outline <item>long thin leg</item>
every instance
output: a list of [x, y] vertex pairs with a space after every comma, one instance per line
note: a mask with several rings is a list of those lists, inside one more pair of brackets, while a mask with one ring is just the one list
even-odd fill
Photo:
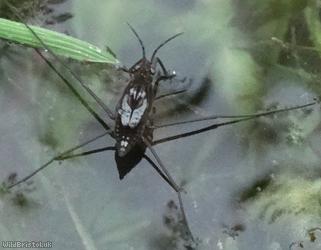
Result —
[[89, 155], [106, 151], [115, 151], [116, 149], [116, 147], [112, 146], [107, 146], [109, 147], [105, 147], [92, 150], [83, 152], [82, 153], [67, 155], [63, 155], [60, 157], [58, 157], [54, 160], [61, 161], [69, 159], [78, 157], [83, 156]]
[[156, 95], [158, 91], [159, 83], [161, 81], [169, 80], [173, 78], [174, 77], [176, 76], [174, 75], [167, 75], [169, 76], [165, 75], [167, 76], [158, 76], [158, 77], [155, 81], [155, 82], [153, 86], [153, 91], [154, 95]]
[[240, 119], [233, 120], [225, 122], [213, 124], [209, 126], [196, 130], [171, 136], [163, 138], [160, 139], [153, 142], [153, 145], [155, 145], [166, 142], [182, 138], [187, 137], [205, 132], [223, 126], [231, 124], [233, 124], [257, 118], [261, 116], [265, 116], [280, 112], [283, 112], [296, 109], [299, 109], [311, 106], [320, 103], [317, 101], [315, 102], [303, 105], [281, 110], [277, 110], [266, 113], [259, 114], [255, 116], [247, 117]]
[[[158, 167], [147, 155], [143, 155], [143, 158], [146, 159], [157, 172], [173, 189], [178, 195], [178, 198], [181, 209], [184, 222], [185, 223], [190, 234], [192, 236], [191, 232], [188, 225], [186, 217], [182, 200], [180, 190], [177, 185], [166, 176]], [[117, 149], [113, 146], [111, 147], [106, 147], [89, 151], [84, 152], [77, 154], [70, 155], [59, 157], [56, 159], [54, 160], [64, 160], [77, 157], [82, 156], [93, 154], [109, 150], [115, 150]]]
[[188, 224], [187, 218], [186, 216], [184, 207], [180, 191], [176, 189], [175, 185], [170, 181], [168, 177], [166, 177], [153, 161], [146, 155], [143, 156], [152, 166], [160, 175], [174, 190], [177, 193], [179, 202], [179, 206], [180, 206], [183, 219], [184, 222], [187, 228], [188, 232], [191, 236], [191, 237], [194, 242], [193, 234], [192, 234]]
[[158, 167], [152, 160], [152, 159], [145, 154], [143, 157], [146, 161], [148, 161], [151, 165], [158, 173], [173, 189], [176, 193], [177, 192], [179, 191], [168, 178]]
[[163, 75], [159, 76], [156, 80], [153, 89], [154, 87], [154, 92], [156, 95], [158, 88], [160, 80], [161, 81], [169, 80], [176, 76], [176, 74], [168, 74], [168, 73], [164, 65], [161, 60], [157, 57], [156, 60], [156, 64], [158, 63], [160, 66], [163, 72]]
[[251, 114], [237, 115], [215, 115], [198, 118], [185, 121], [176, 122], [158, 125], [154, 125], [153, 128], [155, 129], [173, 126], [190, 123], [202, 121], [211, 120], [223, 118], [225, 119], [236, 118], [255, 118], [274, 114], [293, 110], [305, 108], [316, 104], [319, 102], [312, 102], [312, 103], [286, 108], [274, 110], [264, 112], [260, 112]]
[[154, 101], [167, 97], [183, 93], [187, 91], [187, 89], [183, 89], [183, 90], [176, 91], [174, 92], [168, 93], [161, 95], [157, 96], [154, 100]]
[[35, 175], [39, 172], [47, 167], [52, 163], [55, 161], [59, 160], [61, 158], [65, 155], [67, 155], [76, 150], [84, 146], [89, 144], [89, 143], [93, 142], [102, 137], [105, 136], [111, 132], [109, 131], [107, 131], [102, 134], [97, 136], [78, 145], [69, 149], [58, 155], [54, 157], [41, 166], [30, 174], [25, 177], [17, 182], [9, 186], [6, 187], [9, 189], [10, 189], [26, 181]]
[[[167, 171], [166, 171], [168, 175], [167, 177], [150, 158], [146, 155], [144, 155], [143, 158], [146, 159], [157, 172], [174, 190], [177, 193], [180, 206], [184, 222], [186, 224], [188, 231], [192, 238], [193, 240], [193, 236], [188, 225], [187, 219], [186, 217], [183, 203], [180, 190], [173, 180]], [[73, 158], [97, 153], [109, 150], [115, 150], [117, 149], [113, 146], [109, 147], [106, 147], [88, 151], [77, 154], [69, 155], [63, 155], [60, 157], [58, 157], [54, 160], [64, 160]], [[159, 159], [156, 153], [157, 152], [154, 152], [157, 157]], [[165, 169], [164, 165], [163, 168]], [[172, 180], [171, 182], [170, 177]]]
[[72, 92], [78, 99], [82, 104], [91, 114], [106, 130], [108, 130], [110, 129], [108, 125], [105, 122], [89, 105], [81, 96], [77, 91], [69, 82], [56, 68], [47, 58], [43, 56], [41, 52], [39, 50], [35, 49], [35, 50], [39, 55], [55, 73], [59, 76]]
[[[16, 8], [7, 1], [5, 0], [6, 5], [12, 10], [15, 15], [26, 27], [34, 36], [40, 43], [43, 47], [45, 49], [62, 65], [67, 69], [67, 70], [81, 85], [95, 100], [107, 114], [108, 115], [110, 119], [114, 120], [115, 119], [115, 115], [114, 114], [93, 91], [85, 85], [81, 79], [72, 71], [66, 63], [65, 63], [57, 56], [55, 54], [43, 41], [33, 29], [26, 23], [25, 23], [23, 19]], [[58, 74], [63, 81], [65, 82], [65, 78], [63, 79], [60, 75], [62, 74]], [[42, 53], [36, 49], [37, 53], [40, 54]], [[51, 63], [51, 68], [55, 67]], [[43, 59], [44, 57], [45, 56], [41, 55]], [[57, 72], [57, 69], [53, 71]], [[47, 65], [48, 63], [46, 59]]]
[[181, 189], [175, 182], [174, 179], [173, 179], [168, 171], [160, 159], [158, 155], [152, 146], [152, 144], [145, 138], [143, 138], [143, 140], [145, 144], [151, 152], [160, 166], [162, 170], [168, 178], [171, 181], [175, 188], [178, 192], [182, 191], [182, 187]]
[[159, 87], [158, 86], [160, 81], [170, 80], [171, 79], [177, 75], [172, 74], [174, 75], [159, 76], [155, 82], [155, 86]]
[[160, 66], [162, 70], [164, 75], [167, 76], [168, 76], [168, 72], [165, 67], [161, 60], [159, 60], [161, 59], [157, 57], [156, 60], [156, 65], [158, 63]]
[[253, 117], [249, 117], [251, 118], [246, 118], [229, 121], [227, 122], [217, 123], [203, 128], [189, 132], [179, 134], [163, 138], [153, 141], [153, 145], [155, 145], [170, 141], [182, 138], [187, 137], [205, 132], [210, 130], [215, 129], [219, 127], [231, 124], [239, 123], [240, 122], [250, 120], [255, 118]]
[[184, 207], [181, 195], [182, 188], [179, 187], [175, 182], [160, 159], [158, 155], [148, 140], [149, 139], [143, 138], [143, 140], [145, 144], [153, 155], [161, 168], [163, 172], [164, 172], [168, 179], [172, 184], [171, 186], [175, 187], [175, 189], [174, 189], [176, 192], [177, 193], [181, 211], [183, 219], [184, 222], [187, 229], [187, 231], [193, 241], [194, 241], [194, 238], [189, 226]]
[[157, 62], [160, 66], [163, 72], [165, 79], [170, 79], [176, 76], [176, 75], [175, 73], [171, 74], [168, 74], [168, 72], [165, 67], [163, 63], [160, 59], [160, 58], [157, 57], [156, 60], [156, 64]]

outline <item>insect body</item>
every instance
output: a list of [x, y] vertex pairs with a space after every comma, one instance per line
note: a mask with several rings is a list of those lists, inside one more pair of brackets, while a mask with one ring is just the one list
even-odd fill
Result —
[[[153, 93], [152, 78], [151, 72], [146, 71], [144, 62], [146, 60], [142, 60], [142, 68], [139, 67], [137, 71], [132, 74], [132, 78], [121, 97], [116, 108], [115, 130], [116, 148], [116, 155], [115, 153], [116, 162], [121, 162], [121, 158], [126, 158], [129, 152], [133, 150], [135, 151], [135, 147], [140, 147], [141, 149], [143, 143], [141, 139], [145, 134], [146, 128], [149, 124], [149, 113], [150, 113], [154, 97]], [[149, 135], [150, 137], [153, 131], [149, 131]]]
[[[116, 144], [115, 159], [119, 173], [120, 180], [141, 160], [145, 153], [147, 146], [145, 140], [153, 141], [153, 129], [151, 128], [152, 122], [150, 114], [152, 109], [152, 105], [157, 95], [158, 85], [160, 81], [170, 79], [176, 75], [168, 75], [168, 74], [160, 59], [155, 57], [158, 50], [164, 45], [181, 34], [181, 32], [171, 37], [158, 46], [154, 51], [150, 61], [147, 59], [145, 53], [145, 48], [142, 41], [133, 27], [128, 24], [140, 43], [142, 50], [142, 58], [129, 69], [122, 69], [129, 74], [131, 78], [120, 99], [116, 107], [115, 128], [115, 136]], [[157, 63], [161, 66], [163, 73], [158, 72], [155, 75]]]
[[119, 172], [120, 180], [141, 160], [146, 149], [146, 146], [141, 138], [145, 136], [151, 139], [152, 137], [152, 130], [148, 128], [150, 124], [149, 115], [154, 97], [152, 91], [152, 87], [150, 83], [140, 78], [138, 79], [134, 78], [132, 82], [131, 81], [123, 94], [117, 106], [116, 111], [117, 113], [115, 121], [115, 133], [116, 145], [115, 158]]

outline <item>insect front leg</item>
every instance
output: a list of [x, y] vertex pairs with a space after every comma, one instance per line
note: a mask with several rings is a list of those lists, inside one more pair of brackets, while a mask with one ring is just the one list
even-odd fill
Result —
[[163, 63], [160, 59], [161, 58], [156, 57], [155, 62], [155, 68], [157, 64], [159, 64], [163, 72], [164, 81], [166, 77], [166, 81], [168, 79], [171, 79], [176, 76], [175, 71], [172, 72], [172, 74], [169, 74]]
[[156, 79], [153, 86], [154, 90], [154, 95], [156, 95], [160, 81], [170, 80], [176, 76], [175, 72], [171, 74], [168, 74], [168, 72], [165, 67], [161, 60], [157, 57], [156, 56], [155, 62], [153, 67], [156, 68], [156, 65], [159, 64], [162, 70], [163, 74], [161, 75], [158, 73], [156, 77]]

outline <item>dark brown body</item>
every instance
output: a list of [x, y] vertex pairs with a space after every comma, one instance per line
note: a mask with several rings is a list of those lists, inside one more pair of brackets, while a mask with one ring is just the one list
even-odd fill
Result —
[[150, 128], [151, 122], [149, 119], [152, 105], [155, 96], [154, 95], [153, 76], [150, 71], [151, 65], [149, 61], [146, 59], [141, 61], [137, 70], [132, 74], [132, 78], [126, 88], [116, 107], [115, 132], [116, 146], [115, 157], [120, 179], [121, 179], [140, 162], [144, 155], [146, 150], [146, 146], [142, 138], [147, 138], [152, 139], [152, 129]]

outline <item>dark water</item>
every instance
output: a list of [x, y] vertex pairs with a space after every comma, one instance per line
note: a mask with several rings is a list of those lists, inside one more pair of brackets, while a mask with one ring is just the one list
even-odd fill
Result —
[[[159, 54], [168, 69], [176, 70], [179, 79], [186, 77], [191, 83], [189, 91], [178, 99], [159, 103], [158, 110], [161, 121], [177, 121], [208, 114], [235, 114], [252, 112], [275, 106], [296, 105], [310, 102], [318, 93], [318, 86], [297, 73], [305, 70], [305, 77], [318, 71], [308, 66], [311, 60], [318, 63], [317, 56], [300, 54], [304, 61], [297, 68], [290, 57], [276, 45], [265, 47], [257, 40], [282, 34], [287, 39], [286, 27], [292, 23], [273, 16], [269, 18], [269, 7], [261, 5], [256, 14], [247, 4], [230, 1], [109, 1], [95, 0], [90, 1], [71, 1], [53, 6], [56, 14], [72, 13], [72, 19], [49, 27], [70, 34], [103, 48], [107, 45], [115, 52], [122, 63], [129, 66], [139, 59], [141, 53], [138, 43], [126, 24], [130, 23], [135, 27], [145, 43], [149, 55], [159, 43], [174, 34], [183, 31], [184, 35], [164, 47]], [[299, 111], [222, 128], [202, 134], [156, 146], [156, 150], [177, 182], [184, 183], [187, 194], [183, 197], [189, 222], [194, 235], [200, 239], [199, 249], [223, 249], [232, 250], [267, 249], [271, 250], [288, 249], [291, 243], [302, 240], [306, 249], [319, 249], [321, 233], [316, 232], [316, 242], [310, 242], [305, 230], [320, 226], [320, 164], [319, 107], [305, 112]], [[141, 162], [123, 181], [119, 181], [113, 153], [108, 152], [55, 164], [33, 178], [33, 183], [0, 199], [0, 240], [30, 240], [52, 241], [55, 249], [120, 249], [185, 249], [179, 236], [163, 224], [163, 216], [169, 213], [166, 205], [171, 199], [176, 202], [176, 195], [146, 162]], [[3, 181], [12, 171], [22, 177], [45, 162], [54, 155], [102, 132], [101, 128], [32, 50], [12, 45], [1, 50], [1, 83], [0, 94], [1, 174]], [[98, 72], [97, 67], [75, 62], [70, 63], [88, 84], [110, 107], [114, 106], [124, 86], [124, 77], [108, 67]], [[158, 138], [198, 128], [211, 122], [159, 129], [154, 136]], [[113, 140], [107, 137], [94, 144], [90, 148], [113, 145]], [[184, 87], [184, 83], [163, 83], [163, 91]], [[29, 18], [34, 23], [45, 23], [46, 15]], [[198, 90], [207, 83], [208, 87], [200, 95]], [[264, 23], [245, 22], [247, 17]], [[170, 108], [170, 114], [163, 111]]]

